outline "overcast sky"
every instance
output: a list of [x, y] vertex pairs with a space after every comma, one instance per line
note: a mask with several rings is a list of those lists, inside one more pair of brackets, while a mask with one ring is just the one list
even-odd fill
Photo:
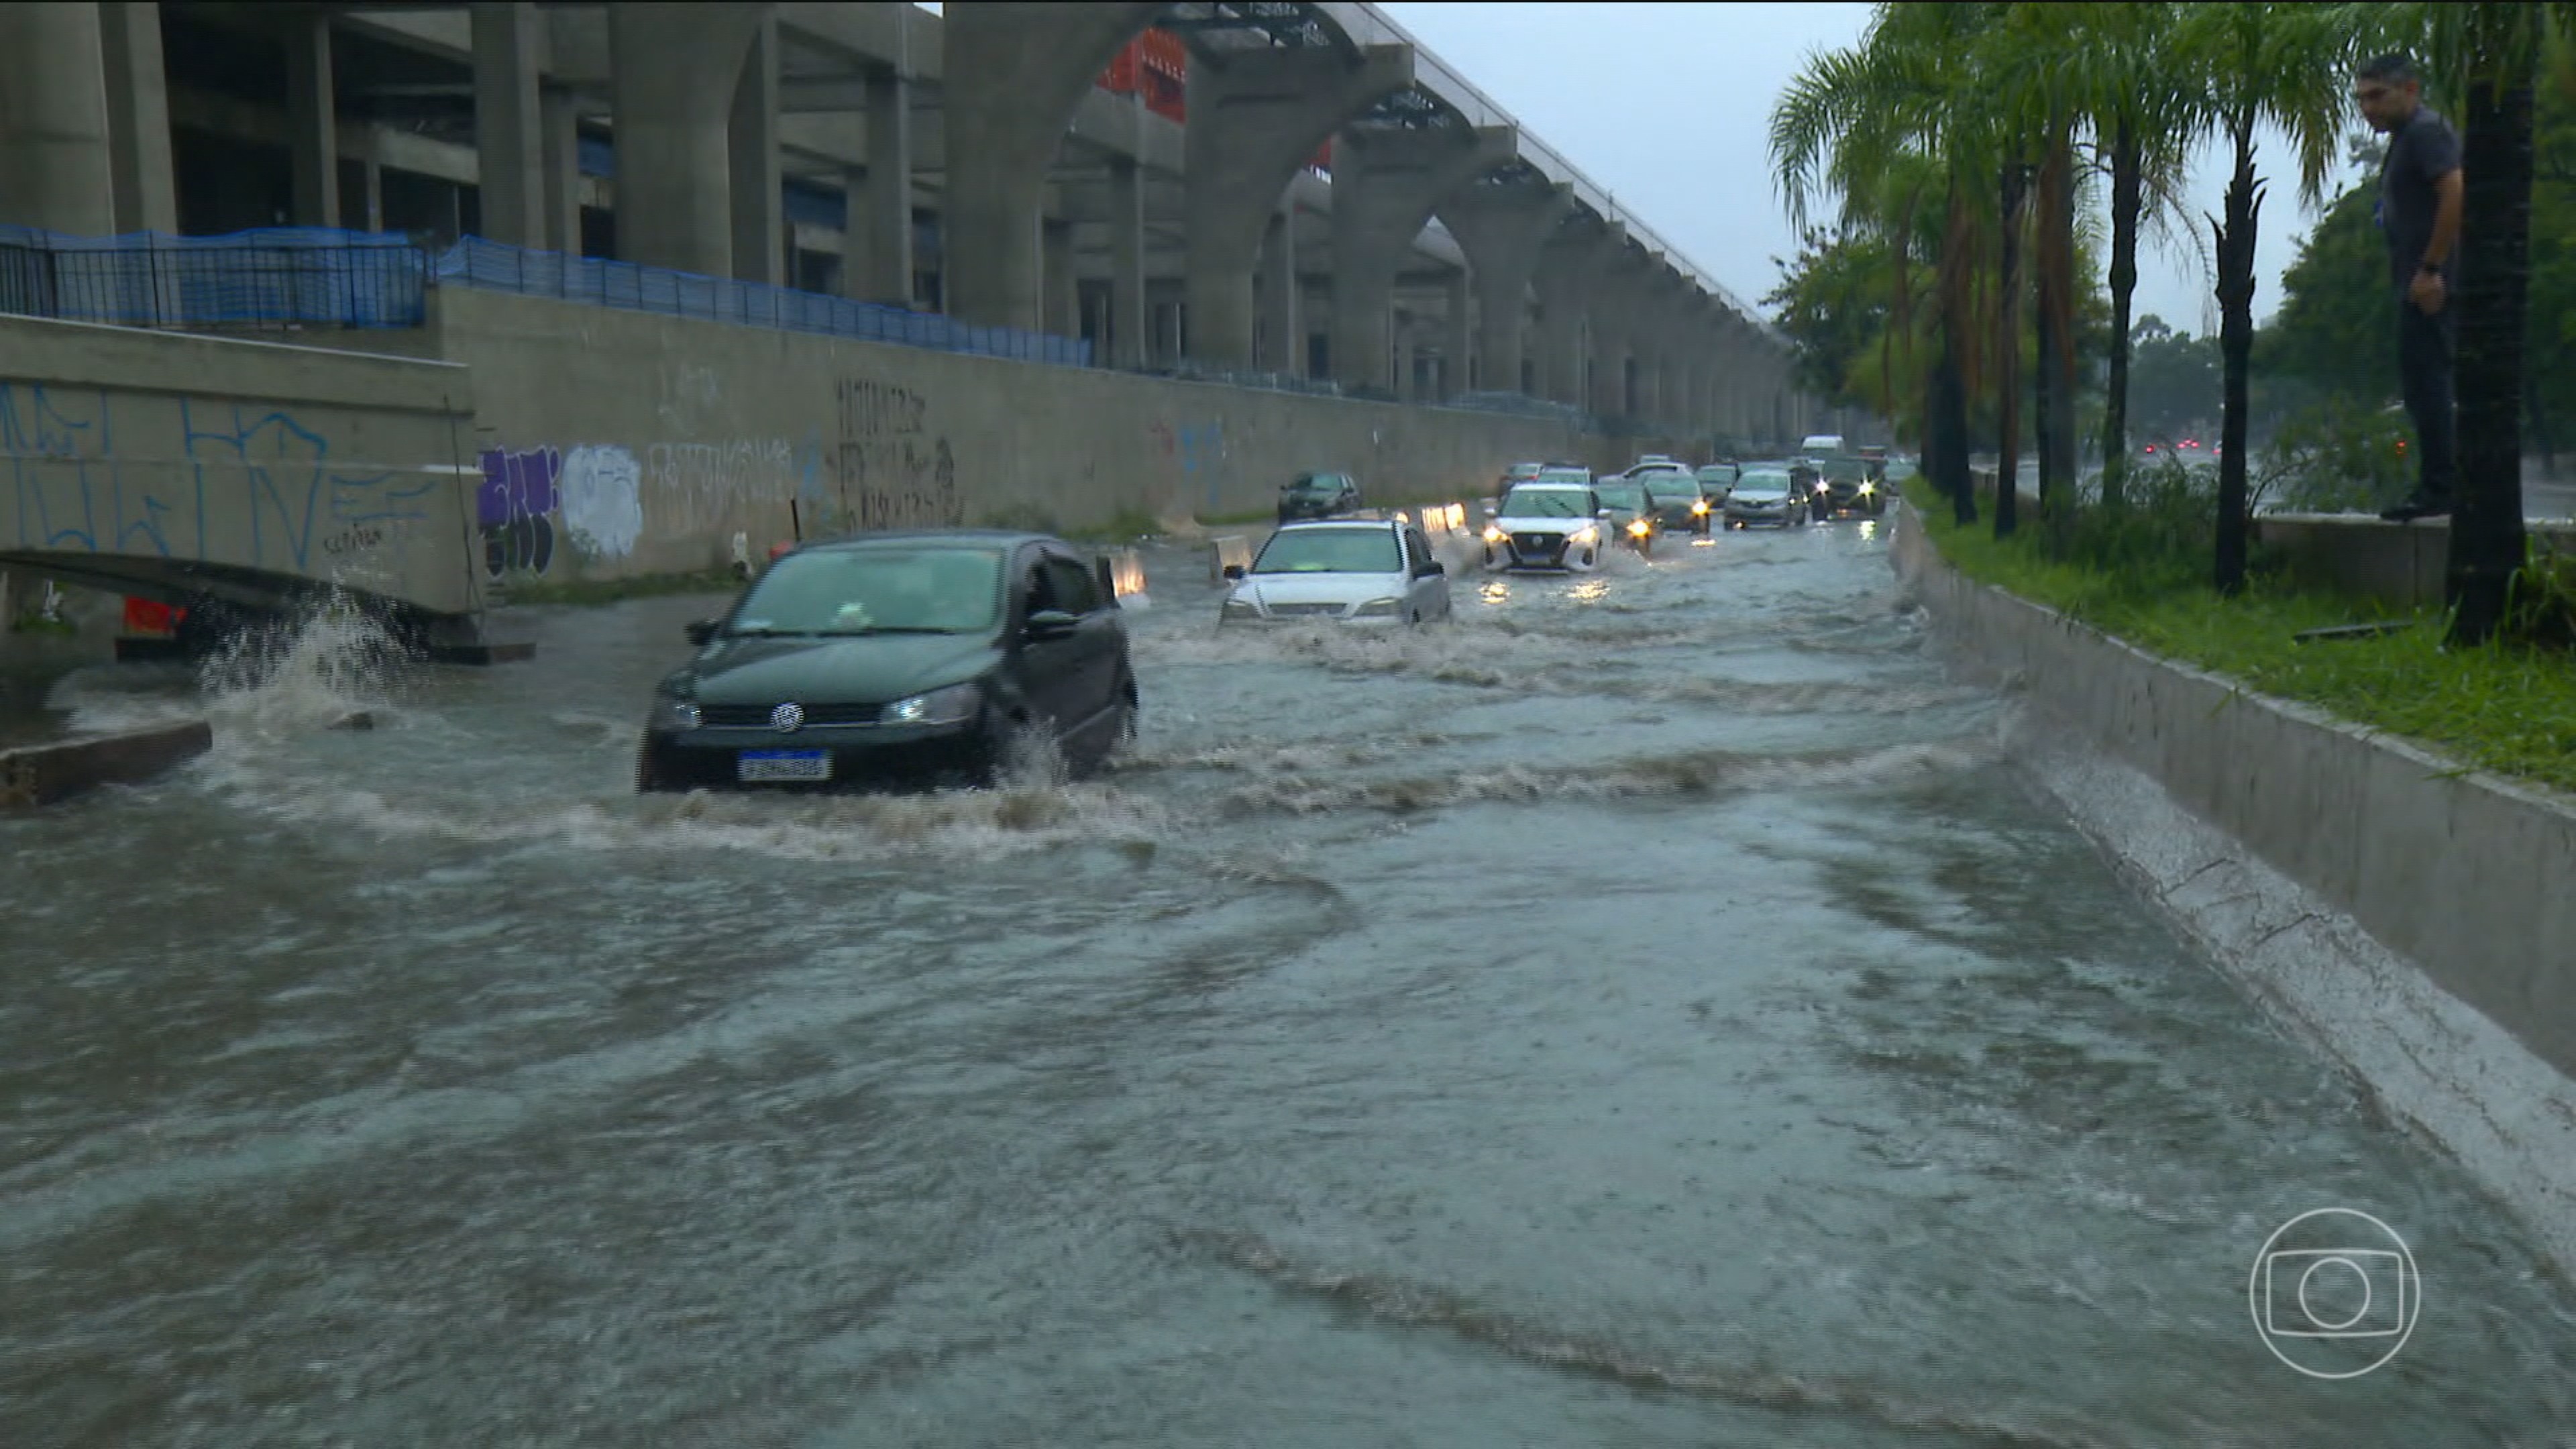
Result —
[[[1795, 237], [1770, 176], [1768, 118], [1778, 96], [1811, 53], [1856, 45], [1865, 34], [1873, 6], [1854, 3], [1383, 3], [1380, 7], [1423, 44], [1729, 289], [1753, 302], [1777, 285], [1775, 258], [1793, 255]], [[2288, 152], [2275, 138], [2258, 150], [2258, 169], [2281, 176], [2265, 201], [2259, 234], [2256, 319], [2267, 318], [2280, 302], [2280, 278], [2315, 219], [2299, 208]], [[2209, 283], [2196, 256], [2142, 244], [2136, 314], [2154, 313], [2184, 331], [2215, 330]], [[2229, 157], [2214, 151], [2196, 167], [2190, 190], [2196, 212], [2221, 212]], [[2328, 194], [2352, 177], [2339, 170]]]

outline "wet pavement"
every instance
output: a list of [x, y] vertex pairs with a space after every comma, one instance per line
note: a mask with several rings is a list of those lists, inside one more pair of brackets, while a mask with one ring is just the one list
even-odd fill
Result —
[[[1998, 755], [2002, 700], [1945, 676], [1889, 577], [1883, 523], [1852, 522], [1667, 550], [1588, 579], [1457, 579], [1458, 623], [1405, 638], [1218, 634], [1202, 554], [1149, 552], [1153, 607], [1131, 615], [1145, 718], [1136, 751], [1103, 779], [910, 799], [636, 798], [635, 724], [701, 599], [538, 612], [535, 665], [383, 677], [324, 625], [281, 678], [215, 694], [216, 750], [171, 781], [0, 823], [7, 980], [0, 1015], [0, 1445], [2565, 1445], [2576, 1418], [2576, 1296], [2463, 1171], [2267, 1021]], [[2256, 1330], [2248, 1287], [2275, 1228], [2321, 1206], [2367, 1211], [2402, 1234], [2422, 1275], [2410, 1332], [2384, 1368], [2340, 1381], [2294, 1372]], [[73, 675], [51, 701], [99, 728], [202, 707], [185, 675], [138, 667]], [[326, 729], [353, 705], [379, 711], [373, 733]]]

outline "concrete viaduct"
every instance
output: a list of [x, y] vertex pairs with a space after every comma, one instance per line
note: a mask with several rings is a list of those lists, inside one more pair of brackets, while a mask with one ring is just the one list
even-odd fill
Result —
[[[53, 3], [0, 5], [0, 220], [71, 233], [222, 231], [279, 223], [454, 234], [815, 290], [1095, 341], [1101, 361], [1130, 370], [1328, 379], [1350, 394], [1411, 400], [1511, 393], [1660, 426], [1672, 435], [1775, 443], [1835, 422], [1791, 387], [1784, 341], [1747, 306], [1367, 3], [955, 3], [941, 16], [901, 3], [397, 4]], [[1186, 123], [1097, 84], [1106, 66], [1150, 27], [1186, 44]], [[245, 147], [286, 159], [272, 198], [260, 192]]]

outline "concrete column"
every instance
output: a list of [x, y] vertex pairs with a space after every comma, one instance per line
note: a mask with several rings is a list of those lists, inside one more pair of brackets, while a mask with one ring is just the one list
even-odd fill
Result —
[[1559, 228], [1541, 249], [1533, 278], [1541, 302], [1540, 379], [1548, 399], [1573, 406], [1592, 407], [1595, 384], [1588, 376], [1587, 362], [1594, 354], [1592, 335], [1603, 332], [1607, 324], [1594, 315], [1600, 273], [1626, 254], [1625, 229], [1587, 221]]
[[1303, 376], [1304, 370], [1304, 329], [1301, 315], [1294, 226], [1294, 203], [1289, 201], [1271, 216], [1263, 243], [1260, 295], [1264, 344], [1258, 364], [1266, 370]]
[[540, 91], [543, 247], [570, 257], [582, 252], [581, 207], [582, 181], [579, 163], [578, 103], [573, 93], [549, 86]]
[[1520, 391], [1526, 343], [1523, 331], [1526, 303], [1542, 251], [1574, 204], [1569, 187], [1486, 182], [1461, 188], [1442, 201], [1436, 212], [1468, 258], [1480, 322], [1480, 389], [1501, 391]]
[[283, 19], [283, 40], [287, 58], [289, 135], [292, 170], [292, 225], [326, 227], [338, 225], [341, 217], [331, 35], [327, 17], [322, 13], [293, 12]]
[[1073, 223], [1049, 218], [1042, 225], [1044, 304], [1044, 330], [1057, 336], [1078, 337], [1080, 328], [1079, 298], [1077, 290]]
[[1375, 361], [1386, 353], [1384, 328], [1396, 275], [1439, 201], [1515, 156], [1518, 136], [1510, 128], [1488, 128], [1462, 133], [1445, 130], [1395, 130], [1373, 127], [1345, 129], [1335, 141], [1332, 213], [1335, 377], [1349, 386], [1387, 387], [1389, 380]]
[[539, 107], [540, 19], [533, 3], [476, 3], [470, 7], [474, 120], [478, 160], [477, 182], [481, 208], [481, 235], [513, 246], [536, 247], [544, 245], [542, 120]]
[[1633, 403], [1629, 381], [1630, 337], [1627, 316], [1630, 306], [1626, 293], [1626, 277], [1597, 276], [1587, 299], [1587, 316], [1591, 326], [1590, 349], [1592, 389], [1589, 405], [1594, 413], [1607, 417], [1630, 417]]
[[756, 25], [735, 80], [727, 128], [729, 189], [732, 221], [732, 275], [741, 280], [775, 286], [787, 282], [787, 240], [783, 216], [783, 181], [778, 148], [780, 45], [775, 18], [764, 15]]
[[174, 232], [178, 230], [159, 7], [157, 3], [100, 3], [98, 7], [111, 158], [115, 232]]
[[107, 235], [116, 230], [116, 198], [111, 180], [113, 151], [98, 6], [91, 4], [13, 4], [0, 6], [0, 221], [83, 235]]
[[383, 169], [378, 149], [371, 134], [366, 153], [361, 161], [362, 191], [362, 219], [366, 230], [371, 233], [383, 232]]
[[943, 252], [950, 314], [970, 323], [1037, 329], [1042, 305], [1040, 222], [1048, 170], [1078, 107], [1113, 56], [1165, 7], [1147, 3], [965, 3], [943, 8], [944, 71], [942, 101], [947, 188], [943, 211]]
[[1447, 400], [1469, 390], [1470, 370], [1468, 360], [1472, 344], [1470, 287], [1467, 273], [1462, 270], [1451, 274], [1446, 290], [1446, 309], [1441, 382], [1433, 400]]
[[911, 86], [910, 77], [891, 69], [869, 75], [866, 90], [866, 167], [849, 173], [845, 192], [845, 240], [844, 293], [853, 299], [909, 308], [915, 298], [912, 203]]
[[1108, 296], [1108, 337], [1112, 364], [1125, 370], [1143, 367], [1148, 356], [1149, 331], [1144, 263], [1143, 190], [1139, 169], [1132, 157], [1112, 156], [1109, 162], [1106, 189], [1109, 231], [1110, 273]]
[[730, 123], [744, 59], [768, 9], [767, 5], [628, 5], [607, 6], [611, 57], [618, 249], [621, 260], [719, 277], [734, 275], [734, 211], [732, 205]]
[[[1190, 354], [1222, 368], [1253, 365], [1253, 271], [1262, 233], [1286, 186], [1344, 120], [1413, 83], [1413, 52], [1408, 45], [1378, 45], [1366, 48], [1355, 63], [1330, 48], [1278, 48], [1240, 52], [1217, 64], [1193, 64], [1187, 81], [1189, 123], [1184, 132], [1187, 197], [1184, 216]], [[1332, 361], [1339, 377], [1345, 360], [1337, 340]]]

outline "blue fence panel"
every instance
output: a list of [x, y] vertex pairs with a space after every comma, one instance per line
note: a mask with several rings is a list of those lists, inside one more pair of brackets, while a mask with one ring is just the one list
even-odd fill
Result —
[[957, 352], [1086, 367], [1093, 364], [1090, 342], [999, 327], [969, 327], [946, 317], [790, 289], [600, 259], [566, 257], [467, 236], [436, 259], [433, 272], [441, 282], [620, 308]]
[[308, 325], [400, 329], [423, 324], [430, 267], [428, 253], [405, 236], [310, 228], [268, 228], [212, 237], [177, 237], [148, 232], [109, 237], [79, 237], [22, 226], [0, 226], [0, 311], [117, 325], [168, 328]]

